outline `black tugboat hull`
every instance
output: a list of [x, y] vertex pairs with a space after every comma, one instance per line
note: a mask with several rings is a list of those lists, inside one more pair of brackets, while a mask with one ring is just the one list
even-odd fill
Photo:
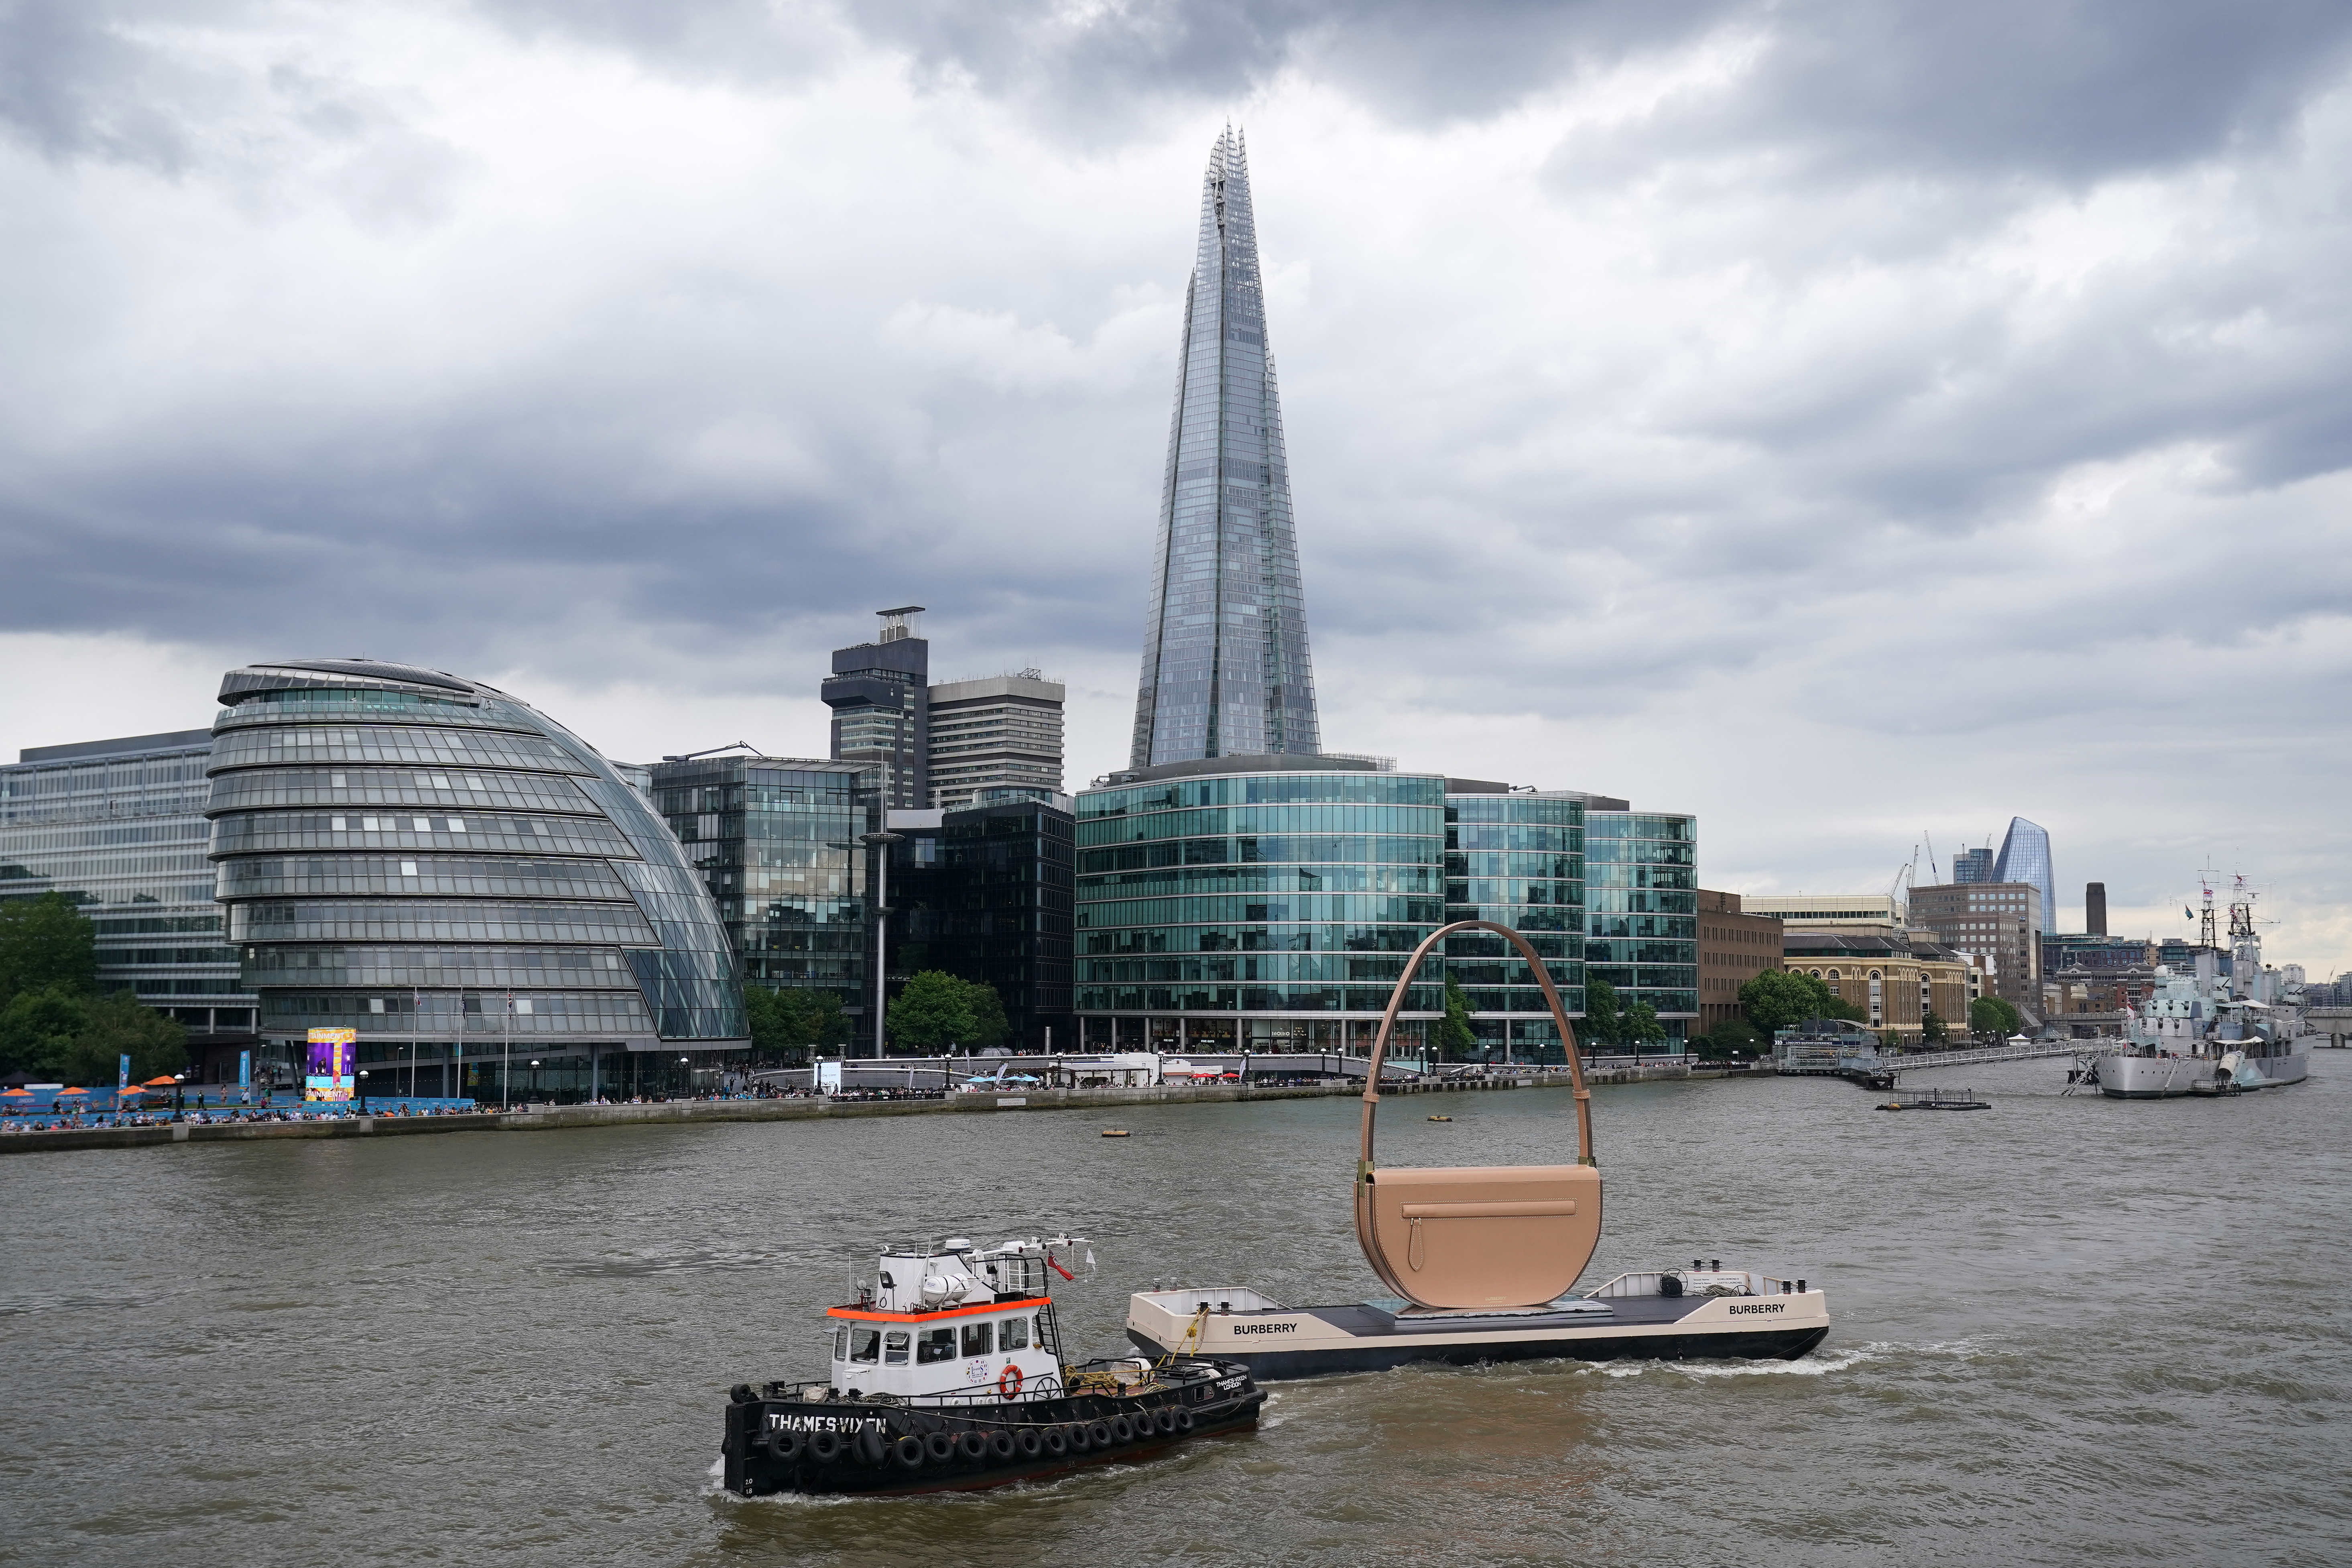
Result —
[[[1265, 1396], [1244, 1369], [1223, 1363], [1214, 1382], [1131, 1395], [1085, 1394], [1049, 1400], [946, 1407], [754, 1396], [731, 1402], [727, 1412], [724, 1484], [728, 1491], [746, 1498], [780, 1493], [895, 1497], [984, 1489], [1107, 1465], [1141, 1462], [1188, 1441], [1255, 1427]], [[1068, 1444], [1073, 1427], [1111, 1433], [1111, 1441], [1053, 1453], [1045, 1434], [1057, 1431]], [[964, 1435], [986, 1437], [1002, 1433], [1015, 1447], [1009, 1458], [996, 1447], [977, 1455]], [[924, 1448], [919, 1464], [902, 1458], [908, 1437]], [[1040, 1452], [1031, 1456], [1019, 1437], [1024, 1432], [1037, 1438]], [[1181, 1428], [1162, 1431], [1156, 1418], [1163, 1410]], [[935, 1436], [944, 1436], [953, 1452], [941, 1456]], [[1132, 1436], [1117, 1436], [1122, 1419]]]

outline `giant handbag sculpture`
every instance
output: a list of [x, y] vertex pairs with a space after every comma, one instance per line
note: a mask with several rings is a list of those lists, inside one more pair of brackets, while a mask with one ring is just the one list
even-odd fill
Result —
[[[1462, 921], [1443, 927], [1417, 947], [1398, 982], [1377, 1036], [1363, 1098], [1360, 1153], [1355, 1187], [1355, 1213], [1360, 1243], [1373, 1269], [1393, 1291], [1418, 1306], [1430, 1309], [1525, 1308], [1543, 1305], [1566, 1294], [1591, 1259], [1600, 1237], [1602, 1185], [1592, 1151], [1589, 1100], [1574, 1035], [1548, 970], [1528, 942], [1512, 928], [1483, 921]], [[1468, 931], [1494, 931], [1513, 942], [1537, 978], [1560, 1034], [1572, 1076], [1580, 1156], [1574, 1165], [1378, 1169], [1374, 1163], [1374, 1128], [1381, 1069], [1404, 996], [1424, 957], [1443, 938]]]

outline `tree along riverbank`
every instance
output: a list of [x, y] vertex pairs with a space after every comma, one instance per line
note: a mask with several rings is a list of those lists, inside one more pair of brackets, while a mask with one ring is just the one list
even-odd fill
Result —
[[[572, 1105], [433, 1117], [345, 1116], [308, 1121], [190, 1123], [130, 1128], [62, 1130], [0, 1135], [0, 1154], [61, 1150], [139, 1148], [182, 1143], [259, 1141], [276, 1139], [387, 1137], [474, 1131], [548, 1131], [648, 1123], [782, 1121], [846, 1118], [1108, 1109], [1124, 1106], [1358, 1096], [1360, 1085], [1337, 1083], [1303, 1086], [1203, 1085], [1068, 1089], [1031, 1089], [1020, 1093], [957, 1094], [929, 1100], [864, 1100], [823, 1097], [614, 1105]], [[1569, 1087], [1569, 1074], [1556, 1069], [1476, 1080], [1431, 1081], [1384, 1086], [1383, 1096]], [[1694, 1077], [1685, 1061], [1594, 1069], [1586, 1076], [1594, 1086]]]

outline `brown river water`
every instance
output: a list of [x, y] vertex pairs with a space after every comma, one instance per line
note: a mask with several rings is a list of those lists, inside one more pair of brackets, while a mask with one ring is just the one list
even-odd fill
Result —
[[[1654, 1084], [1595, 1091], [1608, 1229], [1588, 1280], [1700, 1256], [1808, 1279], [1830, 1293], [1832, 1336], [1799, 1363], [1430, 1367], [1278, 1385], [1255, 1434], [1196, 1441], [1165, 1458], [993, 1493], [902, 1500], [737, 1500], [717, 1490], [713, 1464], [729, 1384], [823, 1369], [822, 1313], [891, 1239], [1073, 1229], [1092, 1237], [1097, 1270], [1058, 1292], [1073, 1352], [1121, 1353], [1125, 1293], [1156, 1282], [1251, 1284], [1295, 1305], [1377, 1295], [1348, 1217], [1357, 1103], [1345, 1099], [1120, 1110], [97, 1151], [0, 1159], [0, 1563], [98, 1564], [537, 1563], [825, 1564], [1235, 1563], [2340, 1563], [2352, 1560], [2352, 1255], [2343, 1203], [2352, 1057], [2321, 1051], [2311, 1083], [2226, 1101], [2128, 1103], [2062, 1097], [2063, 1058], [1919, 1077], [1988, 1090], [1989, 1111], [1881, 1114], [1868, 1093], [1830, 1079]], [[1392, 1163], [1548, 1163], [1573, 1157], [1566, 1094], [1522, 1091], [1387, 1100], [1381, 1152]]]

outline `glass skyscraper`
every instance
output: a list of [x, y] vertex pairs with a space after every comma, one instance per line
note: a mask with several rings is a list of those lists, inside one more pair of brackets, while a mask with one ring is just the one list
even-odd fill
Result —
[[436, 671], [363, 660], [327, 659], [251, 666], [225, 676], [208, 769], [215, 889], [260, 1009], [259, 1032], [282, 1068], [294, 1067], [309, 1027], [355, 1028], [371, 1092], [502, 1098], [501, 1045], [512, 1041], [514, 1072], [541, 1063], [515, 1090], [566, 1099], [675, 1084], [690, 1065], [717, 1066], [709, 1053], [748, 1047], [743, 1005], [729, 942], [699, 878], [649, 802], [588, 744], [511, 696]]
[[1589, 933], [1584, 953], [1586, 980], [1606, 980], [1618, 993], [1620, 1006], [1646, 1001], [1667, 1027], [1673, 1051], [1698, 1016], [1696, 818], [1691, 815], [1599, 808], [1589, 802], [1584, 816], [1584, 895]]
[[100, 991], [128, 991], [184, 1024], [194, 1072], [201, 1080], [235, 1079], [239, 1050], [252, 1047], [255, 999], [239, 978], [236, 951], [228, 945], [206, 856], [205, 768], [214, 742], [210, 731], [197, 730], [25, 750], [18, 765], [0, 767], [0, 899], [60, 893], [76, 902], [95, 925]]
[[1320, 742], [1275, 371], [1267, 339], [1250, 190], [1243, 140], [1228, 127], [1214, 144], [1204, 181], [1197, 254], [1188, 289], [1179, 381], [1163, 487], [1130, 764], [1134, 768], [1221, 756], [1319, 752]]
[[[1087, 1047], [1178, 1050], [1365, 1048], [1408, 954], [1444, 920], [1445, 779], [1323, 761], [1285, 769], [1260, 760], [1174, 764], [1076, 796], [1076, 1004]], [[1408, 991], [1401, 1042], [1418, 1049], [1428, 1021], [1443, 1010], [1443, 972], [1432, 963]]]
[[[1446, 920], [1484, 919], [1518, 931], [1544, 961], [1571, 1016], [1583, 1013], [1584, 834], [1586, 796], [1571, 793], [1540, 793], [1449, 779], [1446, 798]], [[1446, 938], [1444, 971], [1463, 984], [1481, 1049], [1521, 1062], [1565, 1060], [1559, 1032], [1528, 965], [1503, 938], [1481, 932]]]
[[867, 822], [864, 782], [873, 769], [856, 763], [731, 756], [664, 762], [648, 770], [655, 803], [703, 880], [734, 946], [746, 984], [829, 992], [856, 1016], [866, 1011], [868, 909], [864, 892], [868, 856], [857, 841]]
[[1989, 880], [1994, 883], [2024, 883], [2035, 887], [2041, 893], [2042, 920], [2054, 924], [2056, 910], [2052, 848], [2046, 829], [2022, 817], [2012, 817]]

